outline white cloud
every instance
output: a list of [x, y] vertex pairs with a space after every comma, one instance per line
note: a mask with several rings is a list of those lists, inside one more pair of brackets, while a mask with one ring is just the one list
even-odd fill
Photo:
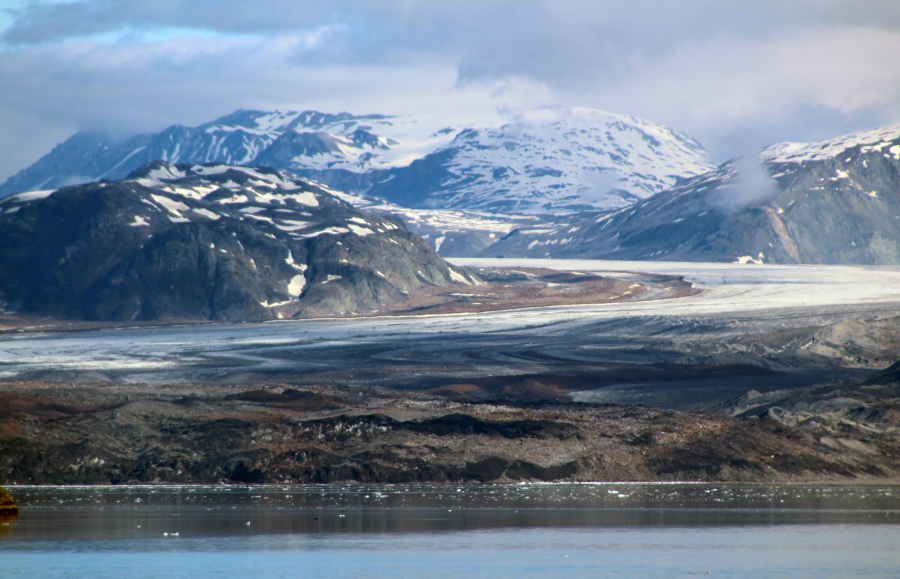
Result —
[[62, 134], [81, 128], [99, 128], [124, 134], [156, 130], [175, 123], [195, 125], [240, 108], [283, 108], [385, 113], [424, 112], [454, 120], [480, 118], [548, 105], [588, 106], [668, 124], [696, 137], [722, 159], [781, 139], [808, 140], [900, 121], [900, 3], [877, 0], [758, 0], [753, 2], [638, 0], [457, 0], [451, 3], [420, 0], [260, 0], [251, 3], [228, 0], [75, 0], [16, 2], [0, 27], [0, 127], [0, 148], [16, 151], [0, 160], [0, 181], [53, 147]]
[[602, 88], [596, 100], [608, 108], [623, 110], [675, 126], [702, 138], [748, 122], [774, 125], [787, 122], [797, 132], [796, 139], [817, 138], [822, 127], [797, 128], [790, 119], [799, 115], [804, 107], [816, 107], [849, 117], [861, 111], [884, 110], [881, 122], [892, 122], [895, 104], [900, 102], [900, 34], [875, 28], [837, 28], [813, 29], [762, 40], [738, 40], [724, 38], [700, 45], [687, 46], [658, 61], [636, 63], [630, 77]]

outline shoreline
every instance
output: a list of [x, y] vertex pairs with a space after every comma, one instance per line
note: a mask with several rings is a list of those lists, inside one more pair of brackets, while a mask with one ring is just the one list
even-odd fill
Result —
[[236, 490], [247, 488], [269, 490], [308, 488], [310, 489], [344, 487], [363, 488], [388, 487], [392, 488], [445, 487], [490, 488], [499, 487], [552, 486], [601, 486], [626, 485], [635, 486], [768, 487], [844, 487], [848, 488], [863, 487], [900, 487], [900, 478], [863, 480], [849, 479], [845, 481], [832, 479], [800, 481], [770, 482], [766, 481], [631, 481], [627, 480], [615, 481], [527, 481], [505, 482], [467, 482], [461, 483], [441, 482], [387, 483], [348, 481], [331, 483], [149, 483], [135, 484], [131, 483], [117, 484], [3, 484], [6, 489], [36, 490], [41, 489], [113, 489], [136, 490], [149, 489], [160, 490], [203, 489]]

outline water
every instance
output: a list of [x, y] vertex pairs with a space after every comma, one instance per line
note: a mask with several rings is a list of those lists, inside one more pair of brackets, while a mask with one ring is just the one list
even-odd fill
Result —
[[305, 577], [543, 577], [676, 577], [694, 574], [724, 577], [897, 577], [900, 566], [900, 486], [641, 484], [532, 484], [485, 486], [324, 485], [320, 486], [70, 487], [10, 487], [22, 507], [21, 516], [0, 526], [0, 577], [58, 578]]

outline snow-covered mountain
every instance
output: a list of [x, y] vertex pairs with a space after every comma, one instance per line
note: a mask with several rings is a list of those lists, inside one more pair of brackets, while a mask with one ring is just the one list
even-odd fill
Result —
[[275, 170], [212, 164], [204, 165], [172, 164], [156, 160], [123, 180], [97, 182], [48, 191], [15, 194], [0, 201], [0, 306], [34, 314], [97, 320], [153, 320], [170, 319], [259, 320], [372, 311], [389, 302], [401, 300], [418, 287], [478, 283], [466, 271], [447, 264], [423, 241], [396, 221], [360, 211], [317, 185]]
[[735, 160], [630, 207], [609, 214], [583, 213], [568, 216], [540, 229], [517, 230], [484, 251], [484, 255], [655, 260], [716, 261], [751, 263], [867, 264], [900, 265], [900, 126], [858, 133], [815, 143], [781, 143], [764, 149], [758, 161]]
[[622, 207], [710, 169], [704, 150], [695, 141], [676, 131], [634, 118], [586, 109], [567, 109], [524, 114], [514, 122], [501, 126], [439, 126], [431, 117], [335, 114], [314, 112], [281, 112], [239, 111], [198, 127], [173, 126], [155, 134], [140, 134], [120, 144], [97, 133], [80, 132], [0, 186], [0, 197], [22, 191], [48, 189], [101, 179], [120, 179], [149, 161], [160, 160], [173, 163], [220, 163], [285, 169], [322, 182], [335, 189], [377, 196], [407, 207], [460, 209], [534, 213]]
[[[174, 163], [220, 163], [232, 165], [261, 165], [279, 169], [346, 169], [363, 172], [375, 167], [392, 167], [406, 164], [451, 140], [453, 135], [438, 133], [431, 136], [411, 117], [387, 117], [380, 115], [323, 114], [314, 111], [296, 112], [266, 112], [241, 110], [198, 127], [172, 126], [158, 133], [137, 135], [120, 144], [99, 133], [80, 132], [58, 146], [35, 164], [12, 177], [0, 189], [0, 196], [22, 191], [48, 189], [106, 178], [121, 179], [148, 162], [159, 160]], [[256, 162], [261, 156], [267, 163]]]
[[367, 193], [413, 207], [454, 208], [509, 212], [549, 213], [591, 208], [608, 209], [623, 207], [673, 186], [679, 180], [706, 172], [711, 166], [702, 147], [694, 140], [676, 131], [635, 118], [587, 109], [570, 109], [563, 112], [527, 115], [519, 121], [496, 128], [472, 128], [459, 132], [453, 141], [405, 168], [391, 170], [387, 178], [374, 184]]

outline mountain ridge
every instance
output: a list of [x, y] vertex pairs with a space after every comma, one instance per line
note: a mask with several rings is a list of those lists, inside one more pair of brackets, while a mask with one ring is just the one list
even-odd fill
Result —
[[753, 263], [900, 265], [900, 128], [894, 127], [856, 133], [813, 143], [781, 143], [762, 150], [760, 160], [734, 159], [701, 176], [693, 177], [668, 190], [618, 211], [606, 214], [584, 213], [559, 219], [540, 232], [528, 234], [513, 230], [506, 238], [483, 250], [483, 256], [557, 257], [634, 260], [715, 261]]
[[711, 166], [700, 144], [680, 132], [635, 118], [587, 109], [567, 109], [526, 115], [499, 127], [466, 124], [456, 127], [437, 124], [433, 119], [405, 116], [334, 114], [315, 112], [239, 110], [193, 128], [174, 124], [159, 132], [137, 135], [118, 145], [101, 133], [79, 132], [38, 161], [0, 185], [0, 197], [25, 190], [50, 189], [91, 180], [123, 178], [143, 164], [154, 161], [270, 166], [323, 182], [331, 188], [373, 195], [412, 207], [525, 212], [570, 211], [588, 208], [617, 208], [660, 191], [682, 179], [704, 172]]

